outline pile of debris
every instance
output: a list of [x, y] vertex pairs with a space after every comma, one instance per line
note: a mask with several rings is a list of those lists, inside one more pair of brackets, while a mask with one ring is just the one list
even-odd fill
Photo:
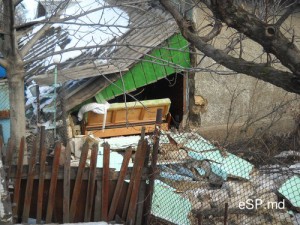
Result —
[[229, 224], [300, 224], [300, 179], [298, 175], [300, 171], [299, 163], [285, 169], [281, 167], [274, 167], [272, 173], [268, 173], [262, 168], [256, 168], [247, 161], [240, 158], [222, 149], [217, 148], [199, 135], [193, 133], [175, 134], [169, 133], [160, 137], [161, 153], [159, 165], [160, 171], [160, 175], [159, 179], [156, 183], [152, 211], [155, 216], [171, 222], [175, 224], [197, 224], [197, 220], [202, 224], [224, 224], [225, 217]]
[[[221, 148], [214, 145], [196, 133], [185, 133], [163, 132], [160, 136], [160, 145], [158, 161], [159, 174], [155, 183], [152, 205], [152, 214], [156, 217], [175, 224], [197, 224], [197, 220], [201, 224], [224, 224], [224, 217], [229, 224], [282, 224], [300, 224], [300, 180], [299, 176], [300, 170], [299, 163], [285, 168], [281, 166], [265, 166], [257, 169], [249, 162]], [[119, 170], [123, 157], [122, 151], [128, 147], [136, 148], [140, 136], [117, 137], [103, 139], [95, 138], [99, 143], [99, 159], [96, 167], [102, 167], [101, 146], [103, 142], [109, 142], [112, 156], [110, 167]], [[80, 136], [73, 139], [73, 150], [75, 157], [81, 154], [77, 151], [85, 140], [87, 136]], [[151, 142], [151, 136], [146, 137]]]

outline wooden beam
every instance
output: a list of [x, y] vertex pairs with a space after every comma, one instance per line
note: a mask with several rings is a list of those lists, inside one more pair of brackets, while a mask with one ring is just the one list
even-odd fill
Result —
[[70, 213], [70, 174], [71, 166], [70, 168], [71, 158], [71, 149], [70, 142], [68, 142], [64, 152], [65, 156], [64, 168], [63, 191], [64, 192], [63, 199], [63, 222], [65, 223], [69, 223]]
[[150, 147], [147, 140], [143, 140], [142, 144], [141, 153], [139, 157], [139, 160], [136, 162], [134, 163], [137, 163], [137, 167], [134, 179], [133, 185], [131, 198], [130, 199], [128, 211], [126, 220], [128, 223], [129, 224], [135, 224], [135, 220], [137, 203], [139, 192], [140, 185], [142, 173], [142, 168], [143, 170], [145, 160], [147, 155], [148, 149], [150, 149]]
[[[142, 125], [138, 126], [126, 127], [116, 128], [110, 129], [106, 127], [104, 131], [100, 130], [87, 130], [85, 131], [85, 135], [92, 134], [97, 137], [103, 138], [108, 137], [112, 137], [119, 136], [136, 134], [140, 134], [143, 126], [145, 127], [146, 131], [146, 133], [151, 133], [154, 131], [155, 127], [155, 125], [153, 124], [151, 125]], [[168, 130], [168, 123], [164, 123], [161, 125], [161, 129], [164, 130]]]
[[15, 222], [18, 217], [18, 212], [20, 195], [20, 191], [22, 175], [23, 164], [25, 145], [25, 139], [26, 138], [22, 137], [20, 143], [18, 158], [17, 169], [16, 177], [14, 185], [13, 202], [13, 215]]
[[[64, 69], [59, 71], [58, 82], [60, 83], [64, 83], [65, 81], [72, 80], [81, 79], [83, 78], [94, 77], [102, 75], [114, 74], [115, 73], [119, 74], [120, 70], [122, 72], [128, 71], [128, 69], [126, 68], [120, 68], [113, 65], [109, 65], [96, 67], [95, 66], [94, 64], [85, 64], [85, 65], [73, 67], [72, 68]], [[46, 73], [44, 74], [39, 74], [35, 76], [31, 77], [31, 79], [35, 80], [39, 85], [43, 85], [47, 84], [48, 85], [53, 83], [53, 77], [52, 73]]]
[[9, 119], [10, 117], [10, 110], [1, 110], [0, 113], [0, 119]]
[[132, 155], [132, 148], [130, 147], [127, 149], [126, 149], [125, 153], [121, 167], [120, 171], [120, 175], [118, 179], [116, 187], [111, 204], [108, 216], [108, 221], [112, 221], [114, 218], [119, 201], [125, 178], [126, 173], [128, 168], [128, 165]]
[[30, 211], [31, 201], [32, 193], [33, 189], [34, 173], [36, 161], [36, 157], [38, 145], [39, 141], [37, 137], [35, 141], [34, 140], [33, 150], [32, 150], [30, 159], [28, 172], [27, 177], [27, 181], [25, 195], [23, 211], [22, 219], [22, 223], [27, 223]]
[[109, 199], [109, 173], [110, 155], [110, 147], [108, 143], [104, 143], [103, 164], [103, 168], [102, 187], [102, 205], [101, 216], [102, 220], [107, 221], [108, 221], [108, 217]]
[[140, 159], [142, 149], [142, 145], [143, 141], [141, 138], [139, 141], [135, 155], [134, 163], [133, 168], [133, 170], [130, 178], [130, 182], [128, 187], [126, 196], [123, 209], [122, 216], [122, 220], [125, 221], [126, 221], [127, 214], [129, 207], [130, 200], [131, 198], [132, 192], [135, 176], [137, 172], [137, 169], [138, 163], [137, 163]]
[[94, 144], [92, 148], [90, 163], [90, 168], [88, 184], [86, 201], [85, 212], [84, 221], [86, 222], [90, 222], [91, 220], [92, 209], [94, 197], [95, 183], [96, 177], [97, 155], [98, 157], [98, 144]]
[[76, 211], [78, 202], [79, 195], [80, 195], [82, 180], [83, 173], [86, 163], [89, 147], [89, 146], [88, 142], [85, 142], [82, 148], [80, 160], [77, 172], [77, 174], [74, 187], [73, 190], [72, 199], [70, 209], [70, 222], [74, 222], [75, 218]]
[[43, 126], [41, 127], [40, 144], [40, 163], [38, 175], [38, 183], [39, 181], [38, 190], [37, 209], [37, 216], [36, 214], [37, 219], [37, 223], [40, 224], [41, 222], [42, 216], [43, 202], [44, 196], [43, 198], [44, 189], [45, 171], [46, 162], [46, 158], [47, 152], [45, 144], [45, 127]]
[[46, 222], [47, 224], [51, 222], [52, 220], [52, 216], [54, 207], [56, 191], [57, 181], [58, 172], [60, 156], [61, 154], [61, 144], [59, 141], [56, 145], [54, 152], [53, 166], [52, 175], [50, 183], [49, 193], [48, 200], [46, 218]]

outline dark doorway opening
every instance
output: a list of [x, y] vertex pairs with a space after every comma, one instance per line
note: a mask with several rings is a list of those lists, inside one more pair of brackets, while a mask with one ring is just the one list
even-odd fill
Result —
[[[169, 98], [171, 101], [170, 112], [172, 117], [171, 126], [178, 127], [183, 117], [184, 109], [184, 78], [183, 74], [177, 73], [171, 75], [156, 82], [142, 87], [130, 93], [131, 97], [130, 95], [126, 95], [126, 101], [135, 101], [135, 99], [140, 100], [147, 100], [154, 99]], [[119, 102], [124, 102], [125, 100], [123, 94], [109, 101], [110, 103]]]

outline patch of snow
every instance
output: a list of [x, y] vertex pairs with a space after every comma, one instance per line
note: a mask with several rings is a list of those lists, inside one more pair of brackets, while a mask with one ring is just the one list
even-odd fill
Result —
[[[61, 19], [66, 19], [73, 16], [78, 15], [79, 17], [75, 19], [71, 19], [64, 23], [59, 23], [52, 26], [57, 27], [61, 27], [66, 30], [67, 30], [70, 36], [70, 43], [68, 43], [65, 49], [80, 48], [87, 48], [91, 46], [98, 45], [103, 45], [114, 38], [123, 35], [128, 29], [122, 26], [128, 26], [129, 20], [128, 15], [124, 12], [117, 8], [113, 7], [107, 7], [107, 5], [104, 1], [86, 0], [67, 8], [65, 12], [61, 17]], [[80, 55], [83, 51], [77, 50], [61, 53], [61, 62], [65, 62], [66, 60], [74, 58]], [[97, 9], [98, 8], [100, 9], [96, 11], [91, 13], [85, 13], [89, 11]], [[95, 49], [92, 49], [91, 52], [95, 51]], [[84, 13], [86, 15], [79, 16]]]
[[20, 6], [18, 7], [23, 7], [25, 10], [25, 19], [27, 22], [35, 20], [37, 15], [37, 11], [38, 1], [34, 0], [23, 0]]
[[[68, 60], [76, 58], [84, 52], [92, 54], [101, 49], [99, 48], [117, 37], [121, 36], [128, 30], [129, 20], [127, 13], [113, 6], [110, 7], [104, 0], [87, 0], [81, 1], [71, 2], [64, 12], [59, 18], [65, 22], [53, 24], [52, 27], [59, 27], [68, 33], [70, 42], [61, 48], [59, 47], [59, 43], [55, 44], [53, 56], [47, 58], [41, 66], [49, 66], [48, 70], [53, 69], [54, 58], [58, 59], [60, 63], [62, 63]], [[27, 22], [32, 21], [38, 21], [46, 18], [36, 18], [36, 16], [38, 1], [28, 0], [24, 0], [23, 5], [25, 9], [26, 19]], [[30, 34], [20, 40], [22, 45], [26, 44], [42, 27], [45, 24], [40, 24], [35, 26]], [[112, 48], [107, 52], [102, 53], [97, 63], [107, 63], [105, 56], [115, 49]], [[90, 13], [88, 12], [92, 10], [96, 10]], [[62, 50], [66, 52], [61, 53]], [[75, 48], [81, 48], [79, 49], [73, 49]]]
[[285, 158], [289, 156], [300, 156], [300, 152], [290, 150], [288, 151], [284, 151], [279, 154], [274, 157], [276, 158]]
[[136, 148], [139, 141], [141, 137], [137, 135], [138, 136], [122, 136], [110, 138], [105, 139], [101, 139], [100, 142], [101, 143], [106, 142], [110, 145], [110, 149], [116, 149], [114, 150], [120, 149], [124, 149], [131, 146], [131, 147]]

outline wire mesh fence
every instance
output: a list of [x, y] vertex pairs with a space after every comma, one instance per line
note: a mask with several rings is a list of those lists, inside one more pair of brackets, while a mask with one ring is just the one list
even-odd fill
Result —
[[1, 82], [0, 83], [0, 108], [1, 116], [0, 120], [1, 130], [1, 135], [4, 139], [5, 144], [7, 142], [10, 135], [10, 129], [9, 110], [10, 108], [9, 103], [9, 93], [8, 86], [7, 82], [3, 81]]
[[[217, 143], [210, 142], [195, 132], [185, 132], [169, 131], [161, 133], [160, 138], [158, 163], [159, 173], [155, 182], [152, 204], [150, 224], [176, 224], [180, 225], [209, 224], [254, 224], [300, 224], [300, 152], [293, 140], [289, 138], [276, 140], [277, 151], [272, 152], [256, 151], [261, 146], [241, 146], [245, 151], [237, 151], [229, 146], [225, 148]], [[51, 147], [57, 139], [63, 141], [68, 140], [68, 133], [66, 129], [68, 121], [66, 112], [64, 110], [64, 89], [57, 89], [57, 96], [53, 99], [54, 87], [41, 91], [38, 98], [33, 99], [27, 115], [33, 128], [48, 123], [47, 138], [47, 144]], [[50, 125], [56, 120], [55, 133]], [[55, 113], [48, 109], [55, 105]], [[279, 148], [280, 144], [284, 146]]]
[[[150, 224], [200, 224], [204, 225], [221, 224], [300, 224], [299, 208], [300, 204], [300, 180], [299, 176], [300, 170], [299, 162], [300, 151], [281, 152], [274, 164], [255, 165], [249, 160], [231, 153], [229, 149], [214, 145], [196, 133], [170, 133], [163, 133], [160, 138], [159, 169], [159, 174], [155, 183], [155, 189], [153, 194], [152, 211], [153, 216]], [[286, 160], [287, 156], [291, 157], [288, 164]]]

